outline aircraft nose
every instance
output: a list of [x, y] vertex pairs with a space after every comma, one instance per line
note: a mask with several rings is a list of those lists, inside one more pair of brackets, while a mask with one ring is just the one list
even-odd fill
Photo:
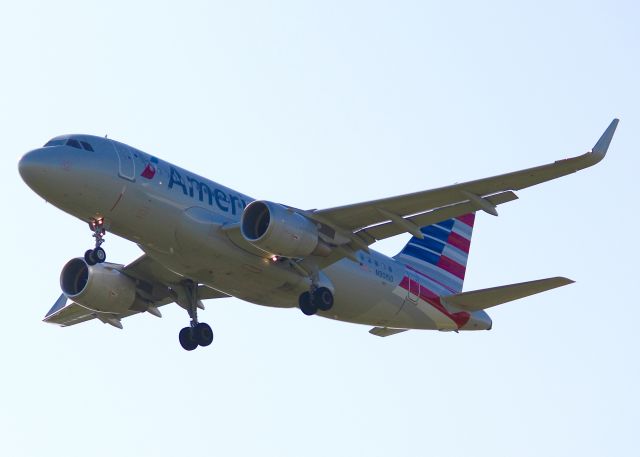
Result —
[[36, 149], [25, 154], [20, 160], [18, 164], [19, 173], [24, 181], [31, 187], [39, 181], [43, 179], [46, 174], [46, 160], [44, 152], [40, 149]]
[[18, 169], [21, 176], [25, 183], [34, 191], [45, 198], [62, 190], [61, 187], [64, 183], [64, 177], [61, 171], [64, 171], [64, 162], [60, 163], [60, 159], [47, 148], [39, 148], [31, 151], [25, 154], [20, 160], [18, 164]]

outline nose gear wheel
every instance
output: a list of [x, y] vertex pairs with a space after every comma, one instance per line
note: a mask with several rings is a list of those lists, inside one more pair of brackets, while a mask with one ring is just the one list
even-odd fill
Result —
[[98, 263], [103, 263], [106, 259], [106, 252], [100, 246], [105, 242], [104, 237], [106, 233], [106, 229], [104, 227], [104, 220], [101, 216], [100, 218], [91, 218], [89, 222], [89, 227], [92, 232], [95, 239], [95, 247], [86, 251], [84, 257], [85, 261], [90, 265], [94, 265]]

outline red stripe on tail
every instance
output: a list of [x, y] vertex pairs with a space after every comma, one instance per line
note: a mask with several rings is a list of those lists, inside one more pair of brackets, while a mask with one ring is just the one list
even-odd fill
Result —
[[471, 227], [473, 227], [475, 218], [475, 213], [469, 213], [464, 215], [457, 218], [456, 219]]
[[469, 240], [452, 231], [447, 240], [447, 244], [448, 243], [464, 252], [468, 254], [470, 247], [470, 240]]
[[440, 258], [438, 262], [438, 266], [444, 270], [451, 273], [461, 279], [464, 279], [465, 273], [465, 267], [461, 265], [449, 258], [443, 255]]

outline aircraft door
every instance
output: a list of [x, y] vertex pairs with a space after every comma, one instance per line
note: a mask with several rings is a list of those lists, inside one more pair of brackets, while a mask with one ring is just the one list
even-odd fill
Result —
[[409, 282], [408, 286], [408, 290], [406, 290], [406, 294], [403, 299], [403, 301], [397, 313], [398, 314], [404, 310], [408, 310], [417, 306], [419, 301], [420, 288], [420, 284], [415, 278], [410, 275], [408, 275]]
[[118, 157], [118, 175], [123, 178], [131, 181], [135, 181], [135, 164], [133, 156], [131, 149], [124, 145], [119, 144], [112, 142], [115, 150]]
[[419, 299], [420, 291], [420, 283], [416, 280], [415, 279], [410, 277], [409, 292], [408, 290], [407, 300], [413, 304], [417, 304]]

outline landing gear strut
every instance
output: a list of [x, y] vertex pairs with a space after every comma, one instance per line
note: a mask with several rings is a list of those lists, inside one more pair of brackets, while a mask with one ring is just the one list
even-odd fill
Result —
[[334, 300], [332, 292], [328, 288], [312, 286], [310, 291], [302, 293], [299, 298], [299, 308], [304, 314], [309, 316], [315, 314], [319, 311], [328, 311], [332, 308]]
[[214, 336], [211, 327], [207, 324], [202, 322], [198, 322], [197, 313], [198, 306], [197, 289], [197, 284], [192, 281], [188, 281], [184, 283], [184, 292], [186, 296], [186, 303], [181, 303], [187, 310], [191, 319], [190, 326], [180, 330], [179, 335], [179, 341], [184, 350], [190, 351], [194, 350], [199, 346], [205, 347], [211, 344]]
[[104, 220], [101, 216], [100, 218], [90, 218], [89, 225], [90, 229], [93, 233], [93, 237], [95, 238], [95, 248], [87, 250], [85, 253], [84, 258], [88, 265], [94, 265], [98, 263], [103, 263], [106, 259], [106, 252], [100, 247], [104, 242], [104, 236], [106, 232], [104, 225]]

